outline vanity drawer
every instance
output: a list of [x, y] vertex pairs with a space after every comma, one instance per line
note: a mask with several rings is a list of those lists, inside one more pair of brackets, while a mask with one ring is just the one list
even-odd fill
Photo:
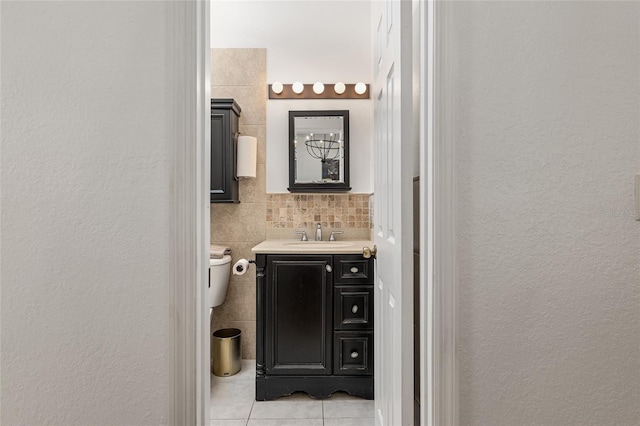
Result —
[[337, 273], [334, 278], [336, 283], [355, 284], [373, 284], [373, 258], [366, 259], [359, 255], [334, 255], [334, 268]]
[[372, 286], [343, 286], [334, 288], [334, 328], [338, 330], [361, 329], [369, 329], [373, 328], [373, 320], [374, 298]]
[[358, 331], [360, 332], [339, 331], [334, 333], [334, 358], [333, 375], [373, 375], [373, 332]]

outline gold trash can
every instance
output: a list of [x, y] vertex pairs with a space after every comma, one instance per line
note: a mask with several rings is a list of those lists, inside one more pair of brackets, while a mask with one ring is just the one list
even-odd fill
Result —
[[231, 376], [237, 373], [241, 370], [241, 330], [234, 328], [226, 328], [215, 331], [212, 335], [211, 342], [211, 371], [214, 375], [224, 377]]

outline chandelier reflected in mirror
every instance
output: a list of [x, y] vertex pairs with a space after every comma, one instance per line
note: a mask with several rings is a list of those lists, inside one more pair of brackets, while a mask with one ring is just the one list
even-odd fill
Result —
[[327, 160], [332, 160], [340, 157], [341, 153], [341, 146], [343, 141], [338, 138], [338, 136], [333, 133], [325, 134], [318, 134], [310, 133], [306, 138], [305, 143], [306, 149], [309, 155], [314, 158], [319, 159], [323, 164], [327, 162]]

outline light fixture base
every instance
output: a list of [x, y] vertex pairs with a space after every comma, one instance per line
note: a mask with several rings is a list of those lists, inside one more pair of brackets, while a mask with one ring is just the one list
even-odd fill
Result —
[[344, 84], [345, 89], [343, 93], [339, 94], [335, 92], [331, 83], [324, 83], [325, 89], [321, 94], [314, 93], [313, 84], [304, 84], [302, 92], [298, 94], [293, 91], [293, 84], [282, 84], [282, 93], [275, 93], [270, 83], [268, 86], [268, 99], [370, 99], [370, 85], [366, 84], [366, 90], [361, 94], [356, 93], [356, 84]]

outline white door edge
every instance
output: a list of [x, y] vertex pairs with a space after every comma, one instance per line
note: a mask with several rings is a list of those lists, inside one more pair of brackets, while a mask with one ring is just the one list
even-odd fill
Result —
[[414, 386], [413, 280], [413, 172], [414, 144], [417, 140], [415, 121], [418, 117], [414, 107], [413, 26], [413, 5], [410, 0], [395, 2], [374, 1], [372, 9], [372, 27], [374, 51], [374, 76], [373, 83], [375, 126], [374, 134], [376, 163], [374, 184], [376, 197], [373, 241], [377, 246], [379, 254], [375, 274], [374, 344], [375, 408], [380, 426], [412, 425], [414, 421]]
[[421, 142], [420, 175], [425, 177], [420, 181], [420, 224], [421, 234], [420, 285], [421, 373], [421, 398], [420, 402], [422, 423], [429, 426], [458, 426], [458, 366], [456, 350], [457, 346], [455, 250], [455, 230], [454, 121], [455, 69], [454, 65], [455, 43], [453, 36], [453, 6], [451, 1], [430, 0], [422, 3], [423, 7], [420, 13], [421, 70], [420, 75], [420, 134]]
[[196, 229], [197, 247], [196, 266], [198, 279], [196, 283], [197, 293], [196, 301], [198, 317], [196, 351], [197, 377], [200, 379], [197, 384], [197, 424], [205, 426], [210, 425], [210, 407], [211, 403], [210, 392], [210, 381], [211, 377], [210, 366], [210, 342], [211, 338], [210, 321], [209, 275], [210, 233], [210, 193], [211, 107], [211, 51], [210, 42], [211, 38], [210, 21], [210, 0], [199, 0], [197, 4], [196, 18], [197, 24], [196, 32], [197, 36], [196, 48], [197, 62], [196, 76], [197, 116], [197, 134], [196, 138], [197, 150], [196, 154], [197, 178], [196, 186], [197, 190], [197, 224]]

